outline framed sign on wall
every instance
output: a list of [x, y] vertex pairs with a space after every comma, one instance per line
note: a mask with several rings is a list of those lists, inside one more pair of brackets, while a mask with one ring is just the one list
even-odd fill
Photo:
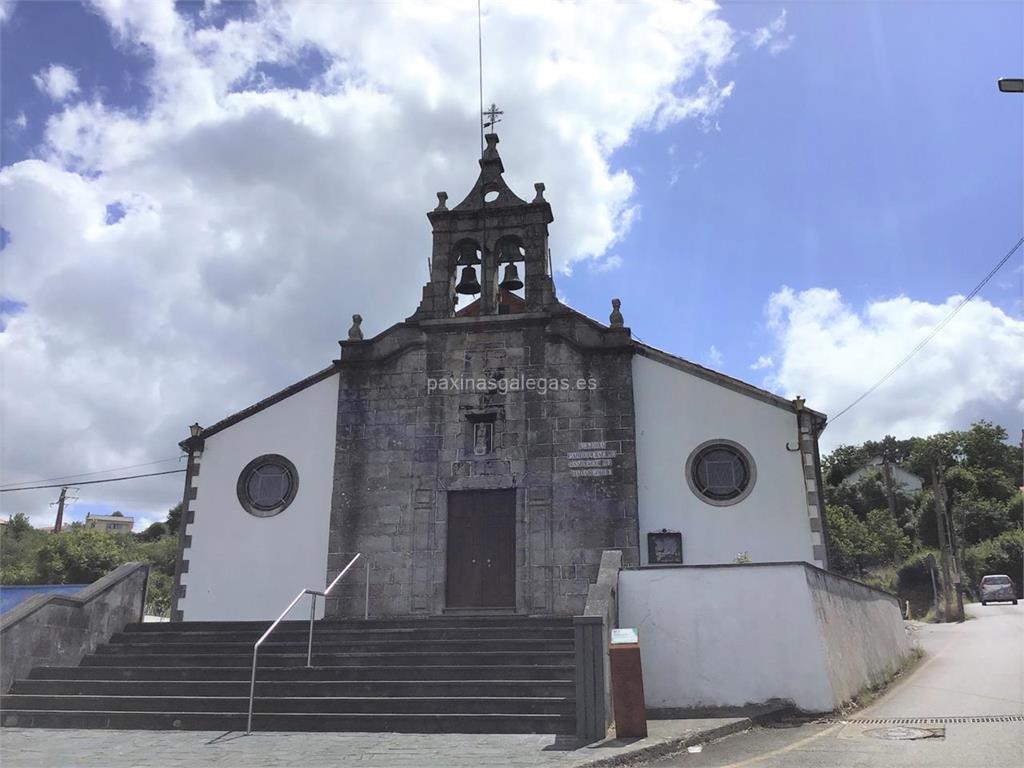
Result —
[[648, 532], [648, 563], [652, 565], [675, 564], [682, 564], [682, 541], [680, 532], [663, 529], [661, 532]]

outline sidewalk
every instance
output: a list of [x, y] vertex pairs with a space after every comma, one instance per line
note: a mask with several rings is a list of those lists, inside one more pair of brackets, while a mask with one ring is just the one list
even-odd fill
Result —
[[375, 733], [255, 733], [249, 736], [239, 733], [159, 731], [59, 730], [0, 728], [0, 763], [6, 768], [127, 768], [141, 765], [156, 768], [201, 768], [207, 766], [258, 768], [281, 768], [285, 766], [365, 768], [500, 768], [574, 768], [621, 765], [680, 751], [688, 746], [751, 727], [749, 718], [702, 719], [649, 721], [649, 737], [638, 740], [611, 740], [577, 748], [573, 737], [542, 735], [405, 734]]

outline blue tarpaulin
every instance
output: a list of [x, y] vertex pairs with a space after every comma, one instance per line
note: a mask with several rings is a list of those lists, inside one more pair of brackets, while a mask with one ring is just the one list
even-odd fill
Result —
[[0, 587], [0, 614], [4, 613], [30, 598], [40, 594], [51, 594], [68, 595], [76, 593], [89, 585], [81, 584], [79, 585], [7, 585]]

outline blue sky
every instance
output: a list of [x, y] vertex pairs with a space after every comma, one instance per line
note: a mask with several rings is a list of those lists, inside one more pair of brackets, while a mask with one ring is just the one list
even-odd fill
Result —
[[[1024, 71], [1024, 6], [1013, 3], [807, 3], [788, 6], [786, 32], [796, 36], [789, 48], [767, 61], [740, 60], [726, 70], [738, 83], [713, 132], [691, 122], [657, 134], [642, 134], [616, 154], [615, 161], [634, 172], [640, 184], [642, 219], [617, 250], [629, 267], [610, 275], [579, 270], [564, 286], [584, 311], [601, 318], [609, 289], [621, 294], [629, 322], [645, 340], [701, 362], [714, 343], [729, 372], [750, 379], [744, 367], [763, 353], [769, 341], [760, 330], [766, 296], [784, 283], [797, 290], [820, 286], [835, 287], [853, 305], [901, 294], [932, 303], [970, 290], [1021, 235], [1024, 206], [1024, 99], [997, 91], [995, 78]], [[776, 17], [780, 5], [726, 4], [722, 16], [741, 28], [756, 28]], [[1009, 277], [1017, 258], [983, 295], [1007, 311], [1019, 311], [1020, 280]]]
[[[352, 312], [361, 311], [372, 334], [408, 315], [417, 301], [430, 239], [424, 217], [438, 188], [460, 200], [475, 176], [475, 4], [453, 3], [422, 19], [413, 4], [289, 7], [183, 3], [141, 4], [46, 2], [0, 4], [4, 279], [0, 292], [0, 339], [13, 361], [2, 395], [9, 434], [20, 451], [4, 453], [4, 484], [171, 458], [188, 422], [212, 422], [329, 363]], [[575, 307], [603, 321], [618, 295], [628, 325], [646, 342], [835, 414], [918, 342], [1015, 242], [1024, 229], [1024, 97], [997, 92], [996, 78], [1024, 74], [1024, 4], [1007, 2], [861, 3], [626, 4], [596, 15], [565, 5], [485, 4], [487, 98], [507, 109], [500, 146], [510, 180], [522, 196], [543, 179], [557, 219], [551, 229], [559, 291]], [[827, 432], [826, 444], [958, 428], [981, 416], [1020, 429], [1023, 264], [1019, 253], [918, 360]], [[117, 508], [153, 519], [176, 500], [177, 478], [141, 486], [91, 486], [72, 515]], [[44, 493], [14, 503], [5, 493], [5, 510], [48, 514]]]

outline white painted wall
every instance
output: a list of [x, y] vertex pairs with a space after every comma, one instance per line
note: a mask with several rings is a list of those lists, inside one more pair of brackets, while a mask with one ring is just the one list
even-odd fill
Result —
[[[822, 544], [820, 533], [811, 533], [808, 518], [805, 481], [799, 452], [788, 452], [785, 444], [797, 445], [797, 414], [640, 355], [633, 356], [633, 378], [636, 425], [641, 562], [647, 564], [647, 533], [664, 529], [683, 532], [683, 564], [732, 563], [739, 552], [748, 552], [754, 562], [785, 561], [813, 561], [813, 544]], [[687, 458], [700, 443], [722, 437], [742, 444], [755, 460], [757, 477], [754, 489], [745, 499], [731, 506], [712, 506], [692, 493], [684, 475]]]
[[833, 706], [822, 643], [814, 619], [802, 564], [753, 566], [722, 566], [717, 568], [657, 567], [619, 572], [619, 626], [639, 628], [646, 705], [650, 708], [693, 708], [742, 705], [783, 698], [808, 711], [829, 711]]
[[620, 571], [618, 588], [619, 626], [639, 628], [646, 705], [650, 708], [681, 709], [756, 704], [775, 699], [789, 700], [800, 709], [812, 712], [832, 711], [900, 666], [911, 650], [895, 598], [799, 562], [769, 565], [689, 567], [658, 566]]
[[[200, 471], [194, 482], [198, 497], [191, 503], [196, 518], [186, 531], [192, 538], [191, 547], [184, 552], [189, 564], [181, 582], [187, 585], [186, 596], [178, 602], [185, 620], [248, 620], [276, 618], [296, 593], [305, 587], [324, 588], [327, 569], [328, 536], [335, 456], [338, 376], [333, 375], [207, 438], [199, 461]], [[241, 508], [235, 488], [241, 470], [256, 456], [277, 452], [293, 462], [300, 478], [296, 498], [281, 514], [267, 518], [254, 517]], [[296, 619], [308, 614], [308, 603], [296, 608]]]

